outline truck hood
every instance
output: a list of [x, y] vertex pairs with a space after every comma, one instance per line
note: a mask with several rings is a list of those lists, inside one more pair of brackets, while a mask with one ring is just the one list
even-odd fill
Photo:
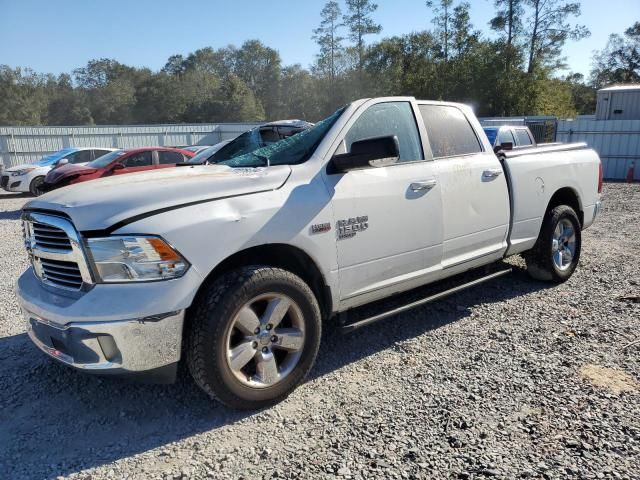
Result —
[[278, 189], [285, 183], [291, 172], [290, 166], [274, 166], [267, 168], [233, 168], [226, 166], [211, 165], [172, 168], [115, 176], [81, 183], [52, 191], [29, 202], [24, 206], [24, 210], [52, 210], [62, 212], [70, 217], [79, 231], [96, 230], [105, 230], [135, 217], [163, 210], [224, 198]]

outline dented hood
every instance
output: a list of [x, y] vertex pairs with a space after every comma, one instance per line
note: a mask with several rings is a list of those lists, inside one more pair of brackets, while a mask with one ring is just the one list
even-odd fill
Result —
[[225, 166], [209, 165], [164, 169], [111, 177], [81, 183], [52, 191], [29, 202], [24, 206], [24, 210], [52, 210], [62, 212], [70, 217], [79, 231], [96, 230], [103, 230], [138, 216], [190, 204], [278, 189], [285, 183], [291, 172], [289, 166], [274, 166], [267, 168], [233, 168]]

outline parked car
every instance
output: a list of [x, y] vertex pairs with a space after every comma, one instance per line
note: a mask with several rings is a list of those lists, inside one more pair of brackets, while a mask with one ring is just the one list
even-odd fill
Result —
[[527, 126], [518, 126], [504, 125], [506, 126], [492, 127], [482, 127], [493, 148], [498, 150], [507, 145], [507, 148], [529, 147], [537, 145], [533, 135]]
[[297, 134], [312, 127], [313, 123], [300, 120], [280, 120], [261, 125], [245, 132], [232, 140], [226, 140], [198, 153], [189, 163], [194, 164], [210, 164], [219, 163], [229, 159], [255, 151], [259, 149], [273, 144]]
[[125, 150], [116, 150], [85, 165], [67, 164], [51, 170], [46, 176], [40, 188], [46, 192], [65, 186], [113, 175], [119, 175], [169, 167], [173, 167], [177, 164], [185, 162], [194, 156], [193, 152], [178, 149], [157, 147], [145, 147]]
[[[87, 372], [147, 376], [166, 381], [174, 378], [179, 360], [185, 360], [197, 384], [208, 394], [235, 408], [255, 409], [280, 401], [301, 383], [312, 367], [319, 349], [323, 324], [333, 319], [347, 332], [510, 272], [501, 259], [522, 253], [531, 277], [552, 282], [565, 282], [577, 268], [581, 253], [581, 232], [593, 223], [601, 208], [602, 167], [596, 152], [581, 144], [547, 146], [494, 153], [470, 107], [453, 103], [418, 101], [408, 96], [357, 100], [306, 131], [266, 147], [210, 165], [191, 166], [106, 179], [56, 191], [30, 201], [24, 207], [25, 243], [32, 266], [19, 277], [16, 290], [32, 342], [54, 359]], [[359, 308], [375, 301], [465, 272], [472, 271], [475, 279], [434, 285], [420, 298], [417, 293], [372, 307]]]
[[66, 148], [44, 157], [39, 161], [33, 164], [23, 164], [5, 170], [0, 178], [0, 186], [7, 191], [12, 192], [17, 192], [30, 193], [35, 196], [41, 193], [41, 187], [47, 173], [60, 163], [67, 163], [75, 165], [83, 165], [96, 159], [103, 155], [115, 150], [111, 148], [79, 147]]

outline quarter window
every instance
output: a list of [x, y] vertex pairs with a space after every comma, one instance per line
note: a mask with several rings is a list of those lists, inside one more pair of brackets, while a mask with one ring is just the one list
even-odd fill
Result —
[[399, 162], [424, 160], [420, 139], [415, 119], [409, 102], [388, 102], [374, 105], [368, 108], [356, 121], [345, 136], [346, 149], [350, 152], [353, 142], [373, 137], [388, 136], [397, 136], [399, 145]]
[[458, 107], [443, 105], [420, 105], [419, 107], [423, 118], [434, 158], [438, 158], [478, 153], [482, 151], [481, 145], [472, 127], [463, 112]]

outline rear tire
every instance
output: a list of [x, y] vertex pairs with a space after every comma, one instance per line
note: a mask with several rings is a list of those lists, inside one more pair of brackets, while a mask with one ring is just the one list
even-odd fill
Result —
[[43, 194], [45, 192], [42, 192], [41, 187], [43, 185], [45, 176], [38, 176], [31, 181], [29, 188], [31, 195], [35, 196], [39, 196]]
[[540, 234], [534, 248], [524, 256], [527, 266], [527, 271], [532, 278], [543, 281], [562, 283], [569, 279], [577, 267], [581, 251], [581, 226], [576, 213], [570, 206], [562, 205], [549, 210], [545, 216]]
[[312, 291], [302, 279], [288, 271], [266, 266], [248, 266], [225, 274], [207, 286], [192, 307], [185, 344], [187, 365], [196, 383], [210, 396], [233, 408], [242, 409], [259, 409], [276, 403], [287, 397], [304, 379], [313, 365], [318, 352], [321, 334], [321, 318], [318, 303]]

